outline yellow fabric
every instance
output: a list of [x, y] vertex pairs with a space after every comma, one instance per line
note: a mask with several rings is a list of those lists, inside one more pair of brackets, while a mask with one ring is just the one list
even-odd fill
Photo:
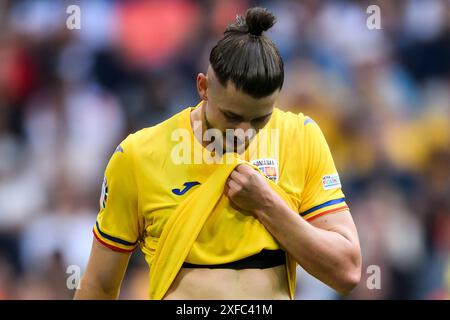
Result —
[[[156, 126], [146, 128], [128, 136], [113, 154], [106, 168], [104, 190], [94, 232], [96, 238], [111, 249], [121, 251], [131, 251], [139, 245], [152, 272], [156, 252], [169, 221], [189, 197], [205, 186], [213, 175], [225, 176], [225, 170], [233, 170], [230, 166], [218, 163], [195, 162], [197, 156], [207, 154], [206, 150], [194, 136], [190, 121], [190, 112], [196, 107], [189, 107]], [[272, 117], [264, 129], [277, 131], [278, 136], [267, 135], [267, 148], [255, 151], [251, 144], [245, 153], [239, 156], [242, 160], [265, 170], [265, 174], [273, 180], [272, 185], [288, 197], [293, 209], [309, 221], [321, 215], [339, 211], [346, 207], [344, 196], [340, 186], [333, 186], [332, 182], [337, 173], [329, 148], [318, 125], [306, 116], [282, 111], [275, 107]], [[212, 190], [223, 190], [225, 180], [215, 179], [216, 183], [202, 194], [212, 204], [216, 204], [196, 227], [200, 229], [185, 258], [186, 262], [197, 264], [221, 264], [239, 260], [257, 253], [264, 249], [275, 250], [281, 247], [258, 219], [233, 209], [225, 195], [213, 200], [217, 193]], [[173, 154], [179, 154], [195, 163], [174, 163]], [[191, 141], [191, 148], [186, 150], [178, 148], [182, 139]], [[265, 159], [272, 159], [276, 168], [264, 167]], [[185, 183], [196, 183], [189, 188], [185, 188]], [[186, 227], [187, 232], [191, 232], [191, 227]]]
[[105, 177], [103, 182], [100, 200], [100, 209], [97, 218], [96, 224], [93, 231], [96, 238], [104, 244], [119, 251], [132, 251], [137, 245], [139, 237], [139, 232], [143, 225], [142, 217], [138, 213], [138, 194], [136, 180], [134, 172], [134, 165], [132, 161], [133, 152], [131, 140], [126, 138], [113, 154], [109, 163], [105, 171]]
[[[182, 203], [179, 206], [172, 216], [167, 222], [160, 239], [158, 249], [155, 255], [150, 273], [150, 299], [158, 300], [162, 299], [175, 278], [205, 222], [209, 215], [217, 205], [223, 196], [224, 183], [235, 167], [239, 164], [245, 162], [237, 158], [234, 164], [224, 164], [217, 169], [208, 179], [205, 183], [201, 186], [188, 198]], [[295, 295], [296, 265], [293, 259], [288, 254], [286, 264], [291, 300]], [[269, 179], [266, 179], [270, 185], [292, 209], [296, 210], [296, 206], [285, 192]], [[253, 166], [258, 172], [259, 169]]]

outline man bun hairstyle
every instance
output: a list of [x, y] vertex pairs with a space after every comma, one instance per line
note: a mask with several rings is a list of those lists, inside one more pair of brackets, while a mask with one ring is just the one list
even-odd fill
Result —
[[240, 90], [255, 98], [261, 98], [269, 95], [282, 88], [284, 77], [284, 67], [282, 59], [276, 46], [264, 33], [273, 26], [276, 21], [275, 16], [266, 9], [258, 7], [254, 7], [247, 10], [244, 17], [238, 15], [234, 23], [230, 24], [225, 31], [224, 35], [212, 49], [209, 57], [210, 63], [220, 83], [224, 86], [230, 81]]
[[274, 24], [276, 20], [275, 16], [263, 8], [256, 7], [252, 9], [248, 9], [245, 17], [245, 22], [248, 28], [248, 33], [257, 36], [261, 36], [263, 31], [266, 31], [271, 28]]

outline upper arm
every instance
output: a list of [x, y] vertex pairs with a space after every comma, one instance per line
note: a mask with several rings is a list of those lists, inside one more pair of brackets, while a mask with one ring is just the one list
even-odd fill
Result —
[[116, 299], [120, 290], [120, 286], [126, 270], [131, 254], [132, 253], [118, 252], [105, 247], [101, 243], [94, 239], [93, 242], [89, 261], [78, 291], [75, 296], [76, 299], [102, 299], [109, 298]]
[[94, 238], [91, 253], [86, 271], [83, 277], [82, 286], [84, 286], [77, 295], [79, 297], [84, 294], [88, 296], [92, 293], [106, 294], [111, 297], [118, 293], [131, 253], [137, 246], [142, 233], [143, 223], [138, 206], [138, 191], [136, 177], [134, 173], [133, 150], [131, 141], [128, 137], [118, 147], [111, 157], [106, 169], [100, 200], [100, 208], [93, 228]]
[[347, 240], [345, 243], [345, 247], [347, 250], [348, 255], [346, 256], [351, 260], [352, 264], [357, 270], [355, 274], [360, 274], [361, 270], [360, 270], [362, 262], [361, 251], [357, 230], [349, 210], [348, 209], [340, 211], [333, 214], [325, 215], [317, 218], [310, 222], [313, 226], [321, 229], [329, 231], [334, 232], [338, 234]]
[[95, 238], [107, 248], [120, 252], [130, 252], [135, 249], [142, 233], [143, 225], [143, 220], [139, 212], [138, 201], [138, 190], [133, 159], [133, 148], [131, 139], [128, 137], [119, 146], [111, 157], [106, 169], [102, 189], [102, 194], [100, 200], [100, 209], [93, 230]]
[[333, 231], [338, 233], [348, 240], [352, 243], [359, 246], [359, 242], [356, 227], [353, 220], [349, 210], [347, 209], [341, 211], [335, 212], [335, 214], [326, 215], [319, 217], [315, 219], [310, 222], [313, 226], [329, 231]]

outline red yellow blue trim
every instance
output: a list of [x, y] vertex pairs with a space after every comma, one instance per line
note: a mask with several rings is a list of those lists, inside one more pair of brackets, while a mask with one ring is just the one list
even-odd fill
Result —
[[99, 226], [97, 221], [93, 229], [93, 233], [96, 239], [103, 245], [115, 251], [122, 252], [132, 252], [136, 248], [137, 242], [137, 241], [133, 243], [114, 237], [107, 234], [100, 230]]
[[349, 208], [345, 202], [345, 198], [338, 198], [340, 199], [336, 199], [330, 200], [319, 205], [313, 207], [307, 210], [300, 214], [305, 220], [310, 221], [326, 214], [336, 213], [337, 212], [350, 209]]
[[349, 208], [346, 204], [345, 206], [339, 207], [334, 209], [328, 210], [318, 214], [310, 216], [311, 217], [304, 218], [308, 221], [311, 221], [319, 217], [327, 214], [336, 213], [341, 211], [348, 210]]

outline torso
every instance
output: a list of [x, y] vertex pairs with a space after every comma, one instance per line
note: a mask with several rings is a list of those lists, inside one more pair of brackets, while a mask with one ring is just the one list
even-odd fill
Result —
[[205, 299], [218, 300], [289, 300], [288, 284], [286, 274], [286, 270], [284, 265], [263, 269], [244, 269], [240, 270], [228, 269], [182, 268], [166, 294], [163, 300]]
[[192, 299], [218, 299], [222, 300], [239, 299], [274, 299], [278, 300], [283, 299], [289, 299], [288, 283], [286, 277], [286, 270], [284, 265], [262, 269], [243, 269], [239, 270], [231, 269], [186, 268], [181, 269], [164, 298], [165, 300]]
[[[203, 184], [214, 171], [216, 165], [200, 164], [180, 165], [171, 161], [172, 149], [180, 141], [172, 141], [171, 134], [174, 129], [186, 130], [188, 138], [193, 137], [190, 119], [191, 110], [186, 110], [172, 119], [156, 127], [143, 130], [135, 136], [138, 153], [134, 158], [135, 166], [140, 171], [136, 173], [138, 190], [146, 190], [139, 193], [139, 200], [141, 223], [144, 227], [142, 250], [150, 268], [163, 230], [166, 223], [181, 202], [192, 193], [199, 184]], [[286, 268], [285, 264], [263, 269], [235, 269], [181, 268], [163, 299], [290, 299]], [[221, 264], [241, 259], [257, 253], [262, 249], [273, 250], [280, 249], [279, 244], [266, 229], [255, 217], [236, 210], [230, 205], [226, 197], [222, 197], [215, 209], [209, 216], [185, 260], [194, 264]], [[268, 144], [261, 154], [249, 154], [244, 158], [262, 170], [264, 166], [269, 169], [277, 168], [271, 174], [275, 174], [277, 183], [291, 195], [301, 194], [303, 184], [296, 180], [304, 174], [296, 167], [287, 167], [288, 151], [291, 156], [295, 155], [285, 142], [291, 134], [291, 127], [296, 129], [297, 118], [289, 122], [292, 126], [282, 126], [277, 123], [286, 122], [281, 112], [277, 110], [267, 126], [268, 130], [280, 127], [279, 136], [269, 137]], [[191, 154], [190, 161], [197, 150], [203, 150], [203, 146], [194, 138], [192, 148], [186, 154]], [[272, 146], [278, 146], [279, 141], [283, 141], [279, 149]], [[194, 185], [189, 188], [186, 184]]]

